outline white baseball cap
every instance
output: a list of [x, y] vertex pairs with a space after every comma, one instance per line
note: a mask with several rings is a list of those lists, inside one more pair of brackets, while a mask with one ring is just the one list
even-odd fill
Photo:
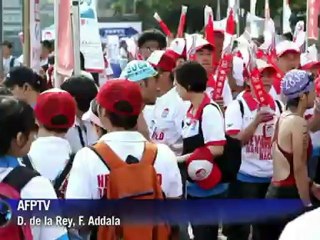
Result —
[[300, 49], [297, 44], [291, 41], [285, 40], [283, 41], [282, 41], [276, 45], [276, 53], [277, 57], [280, 57], [287, 53], [295, 53], [299, 54], [301, 52]]

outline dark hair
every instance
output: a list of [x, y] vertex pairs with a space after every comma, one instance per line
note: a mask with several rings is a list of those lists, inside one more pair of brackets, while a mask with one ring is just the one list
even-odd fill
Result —
[[174, 72], [170, 72], [169, 77], [169, 78], [173, 83], [174, 81]]
[[0, 86], [0, 95], [1, 97], [6, 96], [12, 96], [12, 92], [7, 88], [4, 86]]
[[4, 84], [7, 88], [11, 88], [18, 84], [19, 87], [23, 87], [23, 85], [27, 83], [31, 86], [33, 90], [40, 93], [48, 89], [48, 86], [46, 80], [36, 73], [31, 69], [25, 66], [19, 66], [12, 68], [9, 73], [9, 76], [5, 79]]
[[6, 46], [10, 49], [14, 48], [13, 47], [13, 44], [9, 41], [6, 40], [2, 42], [2, 46]]
[[48, 40], [45, 40], [41, 42], [42, 47], [44, 47], [48, 49], [50, 51], [54, 50], [53, 49], [53, 42]]
[[296, 97], [298, 98], [288, 99], [286, 105], [286, 109], [289, 109], [291, 107], [296, 107], [294, 108], [298, 107], [300, 101], [300, 97]]
[[98, 90], [97, 86], [92, 79], [89, 78], [84, 76], [72, 76], [72, 77], [68, 79], [61, 85], [61, 89], [66, 91], [70, 93], [74, 98], [77, 104], [78, 109], [83, 112], [89, 111], [88, 110], [90, 106], [90, 102], [97, 96]]
[[[68, 124], [68, 118], [67, 120], [66, 116], [62, 115], [56, 115], [58, 116], [54, 116], [51, 120], [51, 124], [54, 125], [63, 125]], [[59, 134], [60, 133], [68, 133], [66, 132], [70, 129], [68, 128], [56, 128], [44, 126], [43, 127], [48, 131], [54, 132]]]
[[[138, 118], [139, 116], [138, 115], [132, 116], [121, 115], [119, 114], [107, 111], [107, 116], [113, 126], [123, 128], [126, 130], [132, 130], [137, 124]], [[131, 113], [133, 110], [131, 104], [126, 101], [120, 101], [116, 103], [114, 107], [115, 109], [120, 111], [123, 112]]]
[[12, 140], [15, 139], [18, 133], [21, 132], [27, 136], [35, 129], [35, 121], [33, 109], [26, 103], [22, 101], [16, 99], [12, 97], [0, 97], [0, 156], [6, 155], [10, 149]]
[[206, 71], [202, 65], [197, 62], [193, 61], [188, 61], [182, 64], [183, 65], [178, 66], [175, 72], [176, 81], [183, 87], [188, 91], [200, 93], [205, 91], [206, 90], [207, 80], [208, 80]]
[[164, 49], [167, 45], [167, 43], [166, 38], [164, 34], [158, 30], [154, 29], [150, 29], [152, 30], [147, 30], [142, 33], [139, 37], [138, 42], [138, 46], [139, 48], [143, 46], [147, 41], [154, 41], [158, 42], [159, 46], [160, 49]]

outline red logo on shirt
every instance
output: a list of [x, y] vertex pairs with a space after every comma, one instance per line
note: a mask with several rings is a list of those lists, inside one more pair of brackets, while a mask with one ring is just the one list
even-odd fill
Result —
[[248, 153], [252, 153], [259, 154], [259, 159], [262, 160], [271, 160], [271, 152], [272, 144], [271, 139], [270, 137], [258, 136], [253, 136], [246, 146], [245, 145], [247, 154]]
[[158, 132], [154, 131], [151, 138], [155, 140], [156, 140], [160, 141], [164, 139], [164, 133], [162, 132]]
[[101, 198], [106, 195], [107, 185], [108, 179], [108, 175], [106, 174], [102, 174], [97, 176], [98, 186], [99, 194], [100, 198]]

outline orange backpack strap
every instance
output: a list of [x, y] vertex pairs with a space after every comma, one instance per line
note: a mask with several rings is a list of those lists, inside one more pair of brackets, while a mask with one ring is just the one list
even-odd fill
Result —
[[155, 159], [156, 161], [157, 151], [157, 145], [153, 143], [149, 142], [145, 142], [145, 145], [143, 155], [141, 161], [141, 163], [146, 163], [152, 165], [154, 165]]
[[120, 159], [120, 157], [116, 154], [114, 152], [108, 145], [102, 142], [98, 142], [91, 148], [100, 158], [111, 172], [112, 169], [123, 167], [122, 166], [126, 165], [126, 163]]

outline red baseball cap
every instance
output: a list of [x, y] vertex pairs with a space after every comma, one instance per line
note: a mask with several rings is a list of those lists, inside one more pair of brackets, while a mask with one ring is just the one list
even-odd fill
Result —
[[175, 60], [170, 54], [167, 49], [166, 51], [163, 50], [157, 50], [153, 52], [147, 60], [150, 64], [156, 68], [159, 68], [166, 72], [171, 72], [176, 66]]
[[[137, 116], [141, 113], [143, 105], [143, 101], [142, 94], [140, 88], [138, 84], [127, 80], [117, 79], [111, 79], [106, 82], [100, 89], [96, 98], [99, 105], [110, 112], [115, 113], [121, 115], [133, 116]], [[130, 112], [121, 110], [122, 109], [117, 109], [116, 105], [121, 102], [126, 102], [130, 105], [132, 109]]]
[[34, 110], [37, 121], [44, 126], [48, 128], [65, 129], [71, 128], [74, 125], [76, 117], [76, 112], [77, 108], [76, 103], [73, 97], [67, 92], [58, 88], [54, 88], [49, 90], [45, 91], [38, 96], [36, 105]]
[[206, 190], [210, 189], [217, 185], [221, 180], [221, 172], [217, 164], [213, 164], [213, 156], [210, 151], [207, 147], [201, 147], [194, 151], [187, 160], [187, 169], [188, 175], [191, 179], [191, 180], [195, 181], [197, 185]]

